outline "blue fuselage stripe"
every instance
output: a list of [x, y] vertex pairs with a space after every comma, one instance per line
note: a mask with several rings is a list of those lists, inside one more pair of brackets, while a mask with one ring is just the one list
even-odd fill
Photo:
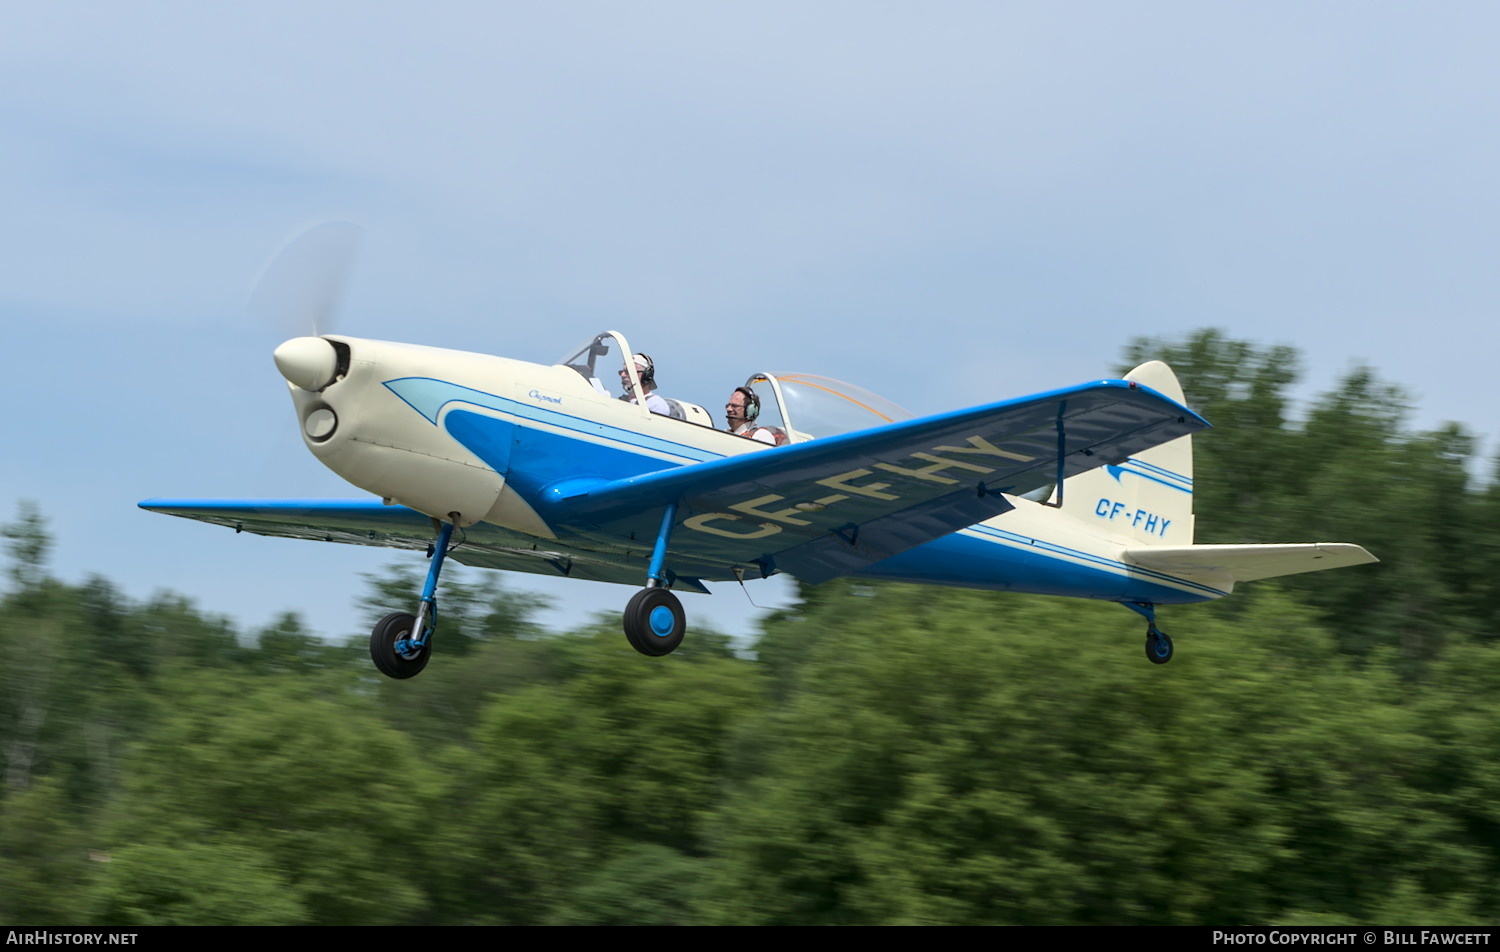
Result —
[[504, 413], [537, 423], [553, 426], [583, 435], [611, 440], [636, 449], [667, 453], [697, 461], [722, 458], [723, 455], [681, 443], [576, 417], [561, 411], [540, 407], [433, 378], [410, 377], [387, 381], [384, 385], [415, 410], [435, 424], [446, 406], [452, 403], [463, 403]]
[[1191, 486], [1194, 481], [1189, 477], [1139, 459], [1129, 459], [1122, 466], [1133, 469], [1137, 468], [1151, 472], [1166, 479]]
[[1192, 480], [1175, 473], [1156, 467], [1151, 467], [1134, 460], [1130, 460], [1125, 463], [1108, 467], [1115, 472], [1117, 479], [1120, 472], [1148, 480], [1178, 491], [1192, 494]]

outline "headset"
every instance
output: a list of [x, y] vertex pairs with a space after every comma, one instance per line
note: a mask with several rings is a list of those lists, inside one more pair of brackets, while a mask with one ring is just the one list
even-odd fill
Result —
[[734, 392], [743, 394], [745, 398], [745, 416], [747, 423], [754, 422], [758, 417], [760, 410], [760, 399], [754, 391], [747, 387], [737, 387]]
[[650, 357], [643, 353], [637, 353], [633, 355], [633, 362], [639, 365], [644, 365], [644, 369], [639, 371], [640, 380], [643, 387], [655, 387], [654, 370], [654, 363]]

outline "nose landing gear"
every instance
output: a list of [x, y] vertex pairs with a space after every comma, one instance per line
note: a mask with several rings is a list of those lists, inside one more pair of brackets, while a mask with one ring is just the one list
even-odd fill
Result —
[[432, 651], [432, 638], [437, 622], [436, 588], [442, 565], [449, 549], [454, 522], [441, 525], [431, 553], [431, 561], [416, 615], [403, 612], [394, 612], [385, 616], [375, 625], [370, 637], [370, 654], [375, 667], [389, 678], [402, 679], [413, 677], [426, 667]]
[[424, 669], [430, 658], [432, 645], [431, 637], [435, 621], [435, 612], [421, 637], [414, 636], [418, 629], [416, 616], [403, 612], [394, 612], [383, 617], [373, 629], [370, 641], [371, 658], [377, 669], [388, 677], [402, 679], [413, 677]]

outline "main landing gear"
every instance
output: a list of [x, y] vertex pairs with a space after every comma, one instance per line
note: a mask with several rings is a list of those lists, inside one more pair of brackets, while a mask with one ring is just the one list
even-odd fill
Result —
[[685, 614], [677, 597], [667, 588], [668, 580], [665, 568], [665, 556], [677, 507], [675, 502], [666, 507], [648, 570], [647, 586], [631, 598], [623, 613], [623, 628], [629, 644], [641, 654], [656, 657], [671, 653], [682, 644], [686, 629]]
[[413, 677], [425, 668], [430, 658], [432, 647], [432, 638], [437, 622], [436, 588], [442, 565], [448, 551], [454, 526], [451, 522], [442, 524], [432, 550], [428, 575], [424, 585], [416, 615], [404, 612], [394, 612], [385, 616], [375, 625], [370, 638], [370, 652], [373, 663], [380, 672], [392, 678], [403, 679]]
[[1148, 622], [1145, 644], [1145, 652], [1148, 660], [1154, 664], [1165, 664], [1173, 658], [1174, 648], [1171, 638], [1156, 626], [1154, 605], [1147, 603], [1132, 603], [1126, 602], [1125, 606], [1144, 616]]
[[623, 618], [624, 631], [631, 646], [644, 655], [661, 656], [671, 653], [681, 644], [685, 633], [685, 614], [677, 597], [668, 588], [650, 587], [637, 592], [626, 606]]

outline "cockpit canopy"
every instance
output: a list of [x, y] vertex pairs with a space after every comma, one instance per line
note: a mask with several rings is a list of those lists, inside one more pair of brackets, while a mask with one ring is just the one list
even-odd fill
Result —
[[[914, 414], [896, 404], [861, 387], [828, 377], [803, 373], [757, 373], [750, 376], [745, 385], [756, 393], [762, 407], [756, 425], [782, 430], [791, 443], [865, 429], [914, 418]], [[600, 334], [560, 363], [581, 374], [601, 395], [612, 396], [618, 379], [620, 393], [639, 392], [640, 383], [634, 362], [626, 358], [633, 353], [622, 334], [611, 331]], [[707, 423], [689, 414], [688, 421], [702, 425]]]
[[898, 405], [863, 388], [825, 376], [802, 373], [760, 373], [752, 376], [746, 384], [760, 397], [762, 409], [759, 424], [765, 426], [779, 426], [786, 430], [792, 442], [796, 442], [874, 427], [913, 418], [913, 414]]

